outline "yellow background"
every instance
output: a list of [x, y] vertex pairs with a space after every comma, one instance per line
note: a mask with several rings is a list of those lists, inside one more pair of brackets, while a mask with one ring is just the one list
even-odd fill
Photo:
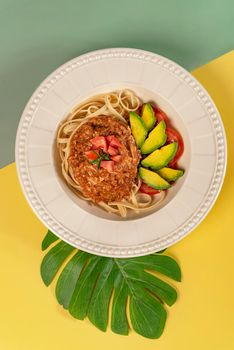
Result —
[[168, 310], [168, 319], [165, 330], [161, 338], [157, 340], [149, 340], [132, 333], [127, 337], [116, 335], [110, 332], [102, 333], [86, 320], [82, 321], [75, 320], [57, 304], [54, 294], [54, 285], [46, 288], [41, 281], [39, 269], [43, 254], [40, 250], [40, 244], [47, 230], [39, 221], [28, 206], [19, 187], [14, 163], [0, 171], [1, 210], [0, 243], [0, 300], [1, 304], [0, 317], [0, 350], [41, 350], [54, 349], [59, 350], [88, 349], [141, 349], [148, 350], [152, 349], [165, 350], [173, 349], [188, 350], [202, 349], [211, 350], [225, 350], [234, 349], [234, 234], [232, 222], [234, 205], [234, 189], [233, 182], [234, 160], [233, 136], [234, 120], [234, 51], [198, 69], [193, 73], [207, 89], [220, 110], [224, 123], [229, 143], [229, 157], [226, 177], [222, 191], [214, 207], [206, 219], [195, 231], [182, 241], [168, 249], [168, 254], [176, 258], [182, 269], [183, 278], [181, 283], [176, 284], [179, 294], [179, 298], [175, 305]]

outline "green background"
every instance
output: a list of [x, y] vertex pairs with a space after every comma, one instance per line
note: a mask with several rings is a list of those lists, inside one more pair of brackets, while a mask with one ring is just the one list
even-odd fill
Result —
[[1, 84], [0, 103], [0, 167], [14, 161], [14, 147], [16, 128], [25, 104], [34, 90], [49, 73], [66, 61], [88, 51], [108, 47], [134, 47], [152, 51], [168, 57], [190, 70], [207, 62], [233, 48], [234, 10], [234, 0], [166, 0], [162, 1], [156, 0], [64, 0], [53, 1], [45, 0], [0, 0], [0, 80]]

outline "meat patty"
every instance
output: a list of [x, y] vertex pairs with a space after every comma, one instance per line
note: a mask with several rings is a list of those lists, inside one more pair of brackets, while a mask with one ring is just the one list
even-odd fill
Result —
[[[114, 201], [120, 201], [125, 198], [129, 197], [133, 185], [136, 180], [137, 174], [137, 168], [140, 158], [140, 154], [136, 146], [135, 141], [131, 134], [131, 131], [127, 124], [123, 123], [114, 117], [101, 116], [92, 118], [84, 124], [74, 133], [70, 142], [70, 151], [68, 161], [69, 169], [72, 173], [75, 180], [80, 186], [84, 195], [92, 199], [93, 202], [97, 203], [102, 201], [106, 203]], [[108, 136], [113, 135], [119, 140], [121, 144], [118, 149], [121, 156], [121, 162], [115, 164], [112, 173], [103, 168], [98, 169], [97, 165], [90, 162], [84, 153], [92, 147], [90, 140], [97, 136]]]

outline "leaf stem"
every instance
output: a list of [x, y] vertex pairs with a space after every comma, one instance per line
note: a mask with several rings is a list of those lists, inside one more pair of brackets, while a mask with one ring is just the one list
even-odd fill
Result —
[[124, 280], [126, 283], [130, 292], [131, 292], [132, 296], [136, 298], [136, 296], [133, 289], [132, 288], [131, 284], [125, 272], [123, 267], [122, 267], [121, 263], [118, 262], [118, 259], [114, 258], [114, 260], [122, 275], [124, 279]]

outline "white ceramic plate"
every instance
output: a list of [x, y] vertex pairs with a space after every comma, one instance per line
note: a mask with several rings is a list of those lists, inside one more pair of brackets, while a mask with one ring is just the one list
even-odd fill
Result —
[[[191, 74], [167, 58], [145, 51], [134, 49], [119, 48], [95, 51], [76, 58], [60, 67], [43, 82], [34, 93], [25, 108], [18, 129], [16, 144], [16, 160], [19, 179], [25, 195], [31, 207], [42, 222], [63, 240], [78, 248], [96, 254], [114, 257], [130, 257], [148, 254], [166, 248], [183, 238], [203, 220], [213, 205], [220, 191], [225, 173], [227, 152], [224, 128], [218, 111], [207, 92]], [[185, 169], [185, 175], [168, 191], [168, 195], [157, 211], [141, 217], [132, 215], [125, 221], [77, 198], [64, 182], [59, 172], [54, 145], [56, 131], [59, 123], [73, 107], [87, 98], [96, 94], [122, 88], [131, 88], [143, 101], [154, 100], [168, 114], [173, 124], [181, 133], [185, 143], [185, 151], [179, 165]]]

